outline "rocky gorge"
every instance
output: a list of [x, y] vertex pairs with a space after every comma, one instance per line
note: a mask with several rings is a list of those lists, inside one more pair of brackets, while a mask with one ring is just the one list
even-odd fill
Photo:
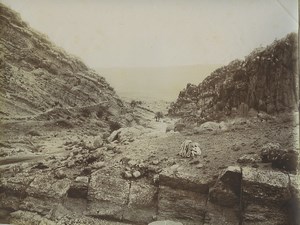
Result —
[[[142, 103], [132, 104], [121, 99], [103, 77], [91, 70], [79, 59], [68, 54], [53, 44], [43, 35], [33, 30], [12, 10], [0, 3], [1, 30], [0, 35], [0, 83], [0, 223], [48, 225], [94, 224], [123, 225], [127, 224], [222, 225], [228, 224], [293, 225], [300, 224], [299, 156], [299, 112], [295, 110], [298, 103], [297, 47], [296, 34], [291, 34], [263, 49], [257, 49], [243, 61], [235, 61], [215, 71], [198, 86], [190, 84], [179, 95], [178, 100], [169, 107], [169, 114], [156, 118], [153, 109], [158, 110], [163, 106]], [[182, 143], [188, 139], [198, 143], [203, 153], [199, 156], [184, 158], [178, 154]]]

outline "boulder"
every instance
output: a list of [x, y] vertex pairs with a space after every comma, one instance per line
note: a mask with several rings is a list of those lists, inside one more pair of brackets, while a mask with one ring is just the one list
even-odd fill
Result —
[[223, 207], [217, 204], [214, 204], [210, 202], [208, 202], [206, 206], [207, 210], [207, 212], [205, 216], [204, 225], [239, 225], [240, 223], [240, 213], [238, 208], [233, 208]]
[[235, 193], [223, 183], [222, 182], [218, 182], [210, 189], [209, 194], [209, 201], [216, 204], [220, 206], [229, 207], [233, 207], [238, 205], [240, 200], [238, 195]]
[[66, 195], [72, 181], [67, 178], [62, 179], [58, 180], [51, 176], [52, 175], [43, 174], [39, 174], [41, 175], [37, 175], [27, 188], [27, 192], [30, 196], [39, 198], [50, 197], [48, 198], [60, 199]]
[[242, 187], [243, 194], [242, 192], [244, 202], [260, 202], [264, 204], [273, 205], [281, 205], [287, 202], [291, 197], [291, 193], [289, 187], [289, 176], [284, 173], [275, 171], [258, 169], [254, 168], [246, 167], [242, 167], [242, 179], [243, 189]]
[[167, 125], [166, 129], [166, 133], [169, 132], [174, 131], [175, 127], [175, 125], [174, 124], [170, 124], [168, 125]]
[[172, 220], [164, 220], [160, 221], [155, 221], [148, 224], [149, 225], [183, 225], [183, 223], [171, 221]]
[[10, 223], [13, 224], [18, 224], [23, 225], [27, 224], [38, 225], [56, 225], [57, 223], [41, 216], [39, 214], [27, 211], [23, 211], [19, 210], [21, 211], [17, 211], [10, 214]]
[[157, 215], [157, 194], [158, 188], [145, 182], [146, 181], [139, 181], [137, 182], [133, 182], [132, 181], [130, 190], [128, 206], [126, 208], [124, 212], [123, 218], [128, 221], [139, 223], [151, 222]]
[[243, 225], [277, 225], [290, 224], [289, 221], [287, 209], [283, 208], [279, 208], [277, 207], [264, 205], [253, 203], [251, 203], [246, 206], [244, 210], [243, 219]]
[[288, 205], [290, 220], [291, 224], [300, 224], [300, 183], [300, 178], [299, 174], [295, 175], [291, 174], [289, 174], [290, 178], [290, 188], [292, 195], [292, 197], [290, 201], [289, 202], [289, 207]]
[[202, 124], [201, 125], [199, 130], [202, 131], [213, 131], [220, 130], [220, 124], [215, 122], [206, 122]]
[[101, 137], [97, 137], [94, 139], [93, 146], [95, 149], [100, 148], [102, 147], [104, 143]]
[[68, 196], [68, 197], [73, 198], [86, 198], [87, 196], [88, 190], [89, 178], [86, 176], [80, 176], [75, 179], [70, 186], [70, 187], [67, 192]]
[[20, 210], [35, 212], [43, 216], [48, 215], [52, 212], [56, 210], [57, 206], [62, 202], [62, 199], [61, 198], [57, 199], [46, 197], [40, 198], [42, 197], [35, 197], [29, 196], [22, 200], [22, 201], [19, 207]]
[[26, 196], [27, 194], [26, 190], [28, 186], [32, 181], [34, 178], [31, 176], [27, 176], [29, 175], [18, 173], [15, 177], [5, 178], [1, 178], [0, 183], [0, 193], [6, 193], [7, 195], [11, 195], [15, 196], [22, 197]]
[[19, 197], [4, 193], [0, 193], [0, 209], [5, 210], [11, 211], [15, 211], [19, 209], [19, 206], [23, 199], [22, 197]]
[[212, 182], [213, 178], [208, 176], [200, 176], [197, 174], [193, 173], [191, 174], [187, 169], [187, 168], [179, 166], [180, 165], [174, 165], [172, 166], [164, 169], [159, 175], [159, 179], [160, 185], [169, 186], [169, 187], [178, 188], [182, 189], [206, 194], [208, 193], [209, 185]]
[[137, 171], [135, 171], [132, 173], [133, 177], [138, 178], [141, 176], [141, 172]]
[[242, 175], [241, 172], [241, 168], [236, 166], [229, 166], [229, 167], [223, 170], [220, 174], [215, 184], [209, 191], [209, 201], [213, 203], [215, 203], [221, 206], [230, 207], [237, 207], [239, 204], [240, 199], [241, 183], [241, 179]]
[[108, 175], [103, 174], [101, 171], [95, 171], [91, 176], [90, 183], [88, 191], [88, 198], [87, 215], [91, 216], [100, 217], [107, 217], [116, 219], [120, 220], [122, 217], [124, 209], [127, 204], [129, 194], [130, 186], [130, 182], [126, 180]]
[[204, 218], [206, 211], [206, 205], [207, 195], [185, 190], [175, 189], [165, 186], [159, 186], [158, 203], [158, 219], [161, 220], [168, 219], [181, 222], [184, 224], [198, 224], [205, 219]]
[[129, 127], [121, 128], [112, 132], [111, 135], [106, 139], [110, 142], [118, 141], [118, 142], [122, 143], [127, 141], [131, 142], [134, 137], [137, 137], [141, 135], [142, 134], [147, 132], [147, 130], [141, 126], [136, 126], [134, 127]]
[[286, 150], [281, 148], [280, 144], [276, 143], [268, 143], [262, 147], [260, 154], [262, 161], [267, 163], [268, 162], [272, 163], [272, 167], [282, 169], [289, 171], [296, 171], [298, 166], [298, 157], [299, 153], [297, 151], [291, 150]]
[[242, 156], [236, 161], [239, 163], [244, 164], [248, 164], [257, 163], [261, 162], [261, 159], [259, 155], [255, 154], [246, 154]]

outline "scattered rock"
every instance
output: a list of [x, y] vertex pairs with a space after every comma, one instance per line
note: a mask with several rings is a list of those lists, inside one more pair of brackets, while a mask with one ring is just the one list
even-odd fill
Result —
[[158, 165], [159, 164], [159, 160], [153, 160], [152, 163], [154, 165]]
[[35, 130], [30, 130], [32, 131], [27, 132], [27, 135], [36, 136], [41, 136], [40, 132], [39, 132]]
[[200, 169], [204, 167], [204, 165], [200, 163], [200, 164], [197, 165], [196, 168]]
[[275, 118], [275, 117], [268, 114], [264, 112], [260, 112], [257, 114], [257, 118], [261, 119], [262, 120], [268, 121], [269, 120], [274, 120]]
[[223, 121], [221, 123], [220, 121], [219, 127], [221, 131], [227, 131], [228, 129], [228, 128], [227, 124]]
[[236, 144], [232, 145], [231, 149], [234, 151], [240, 151], [242, 149], [241, 145], [234, 143]]
[[148, 225], [183, 225], [183, 223], [179, 222], [177, 222], [169, 220], [160, 220], [162, 221], [157, 221], [149, 223]]
[[99, 162], [97, 162], [93, 163], [91, 167], [94, 169], [99, 169], [105, 167], [105, 162], [101, 161]]
[[138, 162], [134, 160], [129, 160], [128, 163], [129, 166], [132, 167], [138, 165]]
[[67, 167], [70, 168], [71, 168], [75, 166], [75, 161], [73, 160], [71, 160], [67, 162]]
[[200, 131], [212, 131], [219, 130], [220, 128], [220, 124], [215, 122], [207, 122], [203, 123], [200, 127]]
[[141, 172], [137, 171], [135, 171], [134, 170], [133, 175], [135, 178], [139, 178], [141, 176]]
[[124, 177], [128, 179], [131, 178], [132, 178], [133, 175], [132, 174], [130, 171], [125, 171], [123, 175], [124, 175]]
[[130, 142], [134, 141], [134, 137], [137, 137], [146, 132], [145, 128], [144, 128], [141, 126], [136, 126], [134, 127], [127, 127], [121, 128], [112, 132], [110, 136], [106, 139], [110, 142], [118, 141], [118, 142], [122, 143], [127, 141]]
[[259, 155], [255, 154], [246, 154], [242, 156], [236, 161], [239, 163], [246, 164], [250, 163], [248, 164], [253, 163], [257, 163], [261, 162], [261, 159]]
[[192, 165], [194, 164], [198, 164], [200, 161], [197, 159], [193, 159], [193, 160], [188, 163]]
[[58, 179], [62, 179], [66, 177], [66, 173], [61, 169], [59, 169], [55, 171], [54, 176], [54, 177]]
[[114, 143], [110, 143], [106, 145], [108, 151], [109, 150], [115, 150], [115, 149], [117, 146], [118, 145]]
[[46, 169], [50, 168], [46, 165], [45, 164], [44, 162], [38, 162], [40, 163], [36, 163], [38, 164], [34, 166], [33, 169]]
[[93, 145], [95, 149], [100, 148], [102, 147], [104, 143], [102, 139], [103, 138], [98, 137], [94, 140]]
[[166, 133], [173, 131], [174, 131], [175, 127], [175, 125], [173, 124], [169, 125], [166, 127]]
[[159, 182], [159, 175], [158, 174], [154, 174], [153, 179], [153, 183], [157, 185]]

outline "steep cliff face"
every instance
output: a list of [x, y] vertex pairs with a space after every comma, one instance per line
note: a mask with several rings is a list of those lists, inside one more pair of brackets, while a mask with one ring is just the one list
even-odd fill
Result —
[[183, 117], [190, 120], [200, 122], [217, 118], [221, 115], [232, 115], [236, 113], [236, 109], [243, 108], [247, 111], [252, 108], [258, 111], [264, 111], [271, 114], [291, 110], [297, 107], [299, 96], [298, 96], [297, 39], [297, 35], [293, 33], [278, 41], [275, 41], [270, 45], [265, 48], [260, 48], [256, 49], [242, 61], [238, 60], [233, 61], [228, 65], [220, 68], [216, 70], [201, 83], [198, 86], [190, 84], [180, 93], [176, 102], [171, 105], [169, 112], [170, 115]]
[[45, 111], [57, 106], [64, 107], [78, 107], [92, 105], [104, 102], [109, 102], [110, 106], [119, 112], [122, 103], [118, 98], [113, 90], [106, 81], [78, 59], [69, 55], [54, 45], [43, 35], [33, 30], [13, 11], [2, 4], [0, 4], [0, 87], [0, 117], [21, 117], [34, 115]]

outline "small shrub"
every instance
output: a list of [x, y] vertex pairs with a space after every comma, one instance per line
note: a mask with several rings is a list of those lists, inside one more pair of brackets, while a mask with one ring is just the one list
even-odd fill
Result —
[[62, 120], [58, 120], [55, 122], [55, 126], [56, 125], [62, 128], [69, 128], [67, 129], [72, 128], [74, 127], [72, 123], [71, 122], [64, 119], [60, 119]]
[[179, 132], [183, 131], [186, 127], [186, 125], [182, 123], [177, 123], [175, 126], [174, 131], [179, 131]]
[[109, 121], [109, 127], [111, 131], [111, 132], [117, 130], [121, 128], [121, 124], [119, 122], [113, 121]]
[[165, 116], [163, 114], [162, 112], [157, 112], [156, 111], [155, 116], [156, 121], [158, 121]]
[[29, 131], [27, 134], [33, 136], [41, 136], [41, 135], [38, 131], [34, 130]]
[[98, 110], [96, 114], [96, 115], [98, 118], [102, 118], [104, 114], [103, 110]]
[[135, 108], [137, 105], [137, 101], [133, 100], [130, 102], [130, 106], [133, 108]]
[[81, 113], [83, 117], [84, 116], [86, 118], [90, 116], [91, 115], [91, 111], [89, 109], [85, 108], [83, 108]]

